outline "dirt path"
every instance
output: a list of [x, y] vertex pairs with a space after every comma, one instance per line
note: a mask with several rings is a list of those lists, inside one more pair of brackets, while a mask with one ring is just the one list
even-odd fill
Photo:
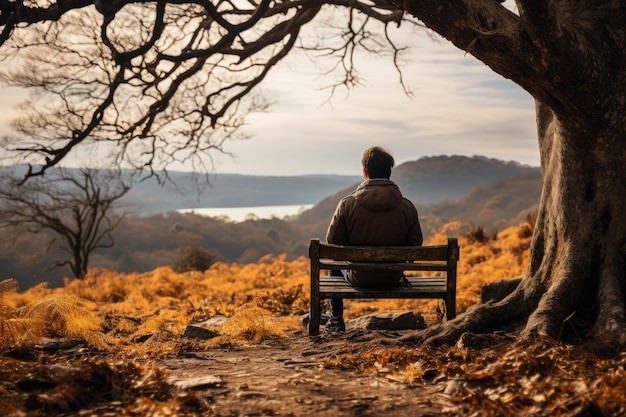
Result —
[[217, 416], [317, 416], [321, 417], [354, 416], [443, 416], [447, 401], [436, 386], [413, 386], [394, 381], [386, 377], [345, 370], [329, 369], [324, 366], [324, 361], [340, 350], [353, 343], [379, 343], [388, 336], [369, 331], [365, 333], [354, 332], [335, 337], [324, 335], [312, 339], [300, 332], [293, 334], [288, 338], [266, 345], [235, 349], [208, 351], [188, 357], [182, 357], [163, 360], [158, 362], [169, 374], [169, 381], [184, 390], [194, 390], [198, 396], [208, 401]]
[[[396, 343], [406, 332], [350, 330], [339, 336], [322, 335], [312, 338], [302, 332], [293, 332], [286, 338], [245, 347], [229, 347], [198, 350], [198, 344], [163, 355], [157, 346], [149, 355], [125, 355], [90, 349], [78, 340], [54, 341], [35, 350], [13, 350], [0, 357], [0, 415], [14, 417], [144, 417], [168, 416], [229, 417], [262, 416], [322, 417], [367, 416], [403, 417], [452, 416], [464, 417], [513, 415], [528, 416], [623, 416], [626, 356], [622, 351], [607, 351], [602, 359], [579, 347], [543, 340], [532, 343], [514, 343], [511, 335], [492, 334], [467, 336], [462, 340], [472, 348], [442, 348], [396, 349]], [[391, 370], [398, 369], [403, 376], [410, 363], [421, 376], [412, 384], [400, 382]], [[375, 370], [370, 373], [355, 371], [360, 365]], [[333, 369], [332, 364], [346, 367]]]

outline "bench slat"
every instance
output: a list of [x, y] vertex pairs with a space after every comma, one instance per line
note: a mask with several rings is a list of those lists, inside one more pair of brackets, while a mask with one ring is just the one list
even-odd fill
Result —
[[437, 289], [443, 289], [444, 293], [446, 291], [446, 287], [445, 283], [433, 283], [424, 285], [402, 286], [397, 286], [383, 289], [373, 288], [354, 287], [348, 284], [341, 284], [333, 283], [329, 285], [325, 284], [320, 285], [320, 292], [331, 292], [336, 290], [345, 289], [356, 292], [381, 292], [400, 291], [409, 292], [413, 291], [418, 292], [426, 290], [431, 291]]
[[425, 261], [434, 260], [446, 260], [448, 245], [427, 246], [389, 246], [381, 247], [359, 246], [348, 246], [328, 244], [320, 244], [319, 249], [319, 259], [330, 259], [350, 261], [359, 261], [376, 259], [377, 261], [390, 262], [400, 262], [408, 260], [420, 259]]
[[328, 259], [348, 261], [365, 261], [374, 259], [381, 262], [401, 262], [418, 260], [423, 261], [440, 261], [447, 262], [449, 256], [451, 251], [456, 253], [458, 261], [458, 246], [455, 238], [449, 238], [448, 245], [424, 246], [392, 246], [378, 247], [346, 246], [320, 243], [318, 239], [312, 239], [311, 244], [315, 243], [316, 250], [315, 259], [319, 260], [324, 259]]
[[436, 262], [422, 263], [418, 262], [410, 263], [392, 263], [370, 262], [340, 261], [323, 259], [325, 260], [320, 260], [319, 265], [321, 269], [342, 269], [365, 270], [402, 270], [411, 271], [409, 270], [430, 271], [446, 271], [448, 266], [446, 262]]
[[370, 292], [361, 292], [337, 290], [332, 295], [328, 293], [320, 292], [320, 299], [327, 299], [334, 295], [347, 299], [378, 299], [382, 298], [387, 299], [430, 299], [437, 298], [444, 299], [446, 294], [445, 289], [438, 291], [426, 291], [414, 292], [405, 291], [381, 292], [374, 293]]
[[[446, 285], [446, 277], [405, 277], [411, 285], [427, 285], [430, 283], [435, 283], [441, 285]], [[319, 281], [319, 286], [336, 284], [339, 285], [349, 285], [343, 277], [329, 276], [320, 276]], [[396, 285], [399, 286], [405, 286], [403, 285]]]
[[357, 287], [352, 286], [340, 277], [320, 277], [319, 292], [321, 298], [329, 298], [335, 295], [340, 295], [352, 298], [405, 298], [409, 295], [416, 298], [442, 298], [446, 293], [446, 278], [434, 277], [423, 280], [410, 280], [412, 286], [403, 285], [399, 285], [383, 289], [377, 289]]

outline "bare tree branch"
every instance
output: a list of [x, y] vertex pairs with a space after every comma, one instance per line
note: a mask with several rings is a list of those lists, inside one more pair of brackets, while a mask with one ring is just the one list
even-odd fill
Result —
[[[196, 167], [210, 168], [212, 152], [225, 152], [225, 141], [249, 137], [242, 129], [247, 114], [266, 110], [269, 104], [257, 88], [269, 72], [295, 48], [305, 50], [316, 60], [322, 58], [336, 61], [328, 71], [344, 75], [330, 84], [331, 89], [359, 85], [353, 59], [358, 51], [377, 54], [389, 51], [397, 68], [404, 47], [393, 42], [386, 27], [399, 25], [403, 20], [403, 12], [382, 0], [288, 1], [248, 1], [162, 0], [66, 1], [25, 3], [0, 0], [0, 25], [8, 35], [0, 40], [0, 61], [6, 64], [0, 72], [0, 81], [8, 85], [29, 88], [35, 93], [22, 107], [14, 126], [19, 135], [5, 138], [1, 144], [10, 163], [23, 162], [31, 165], [26, 177], [43, 175], [47, 169], [57, 165], [78, 148], [91, 145], [107, 146], [112, 164], [125, 164], [152, 172], [182, 161]], [[322, 47], [311, 42], [298, 42], [302, 28], [314, 24], [328, 27], [331, 45]], [[344, 25], [336, 25], [328, 18], [333, 10], [347, 10], [350, 18]], [[418, 25], [412, 18], [407, 24]]]

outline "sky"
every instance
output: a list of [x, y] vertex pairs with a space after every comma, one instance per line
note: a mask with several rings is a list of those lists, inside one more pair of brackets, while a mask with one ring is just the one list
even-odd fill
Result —
[[287, 69], [276, 72], [262, 90], [276, 102], [270, 113], [254, 115], [248, 119], [250, 124], [247, 130], [255, 136], [250, 140], [231, 143], [228, 147], [238, 155], [235, 161], [220, 159], [221, 170], [231, 172], [288, 174], [299, 173], [320, 173], [361, 174], [360, 160], [363, 150], [374, 145], [386, 147], [394, 155], [397, 164], [427, 156], [447, 154], [480, 155], [537, 166], [539, 161], [534, 105], [531, 96], [514, 83], [496, 74], [482, 63], [447, 43], [436, 44], [425, 38], [415, 48], [413, 61], [403, 69], [407, 84], [413, 92], [413, 97], [407, 97], [398, 81], [398, 74], [389, 61], [379, 58], [361, 66], [366, 83], [347, 94], [342, 90], [327, 104], [328, 91], [320, 91], [325, 82], [297, 65], [292, 72]]
[[[364, 84], [349, 91], [338, 90], [328, 103], [329, 91], [322, 89], [332, 80], [320, 77], [319, 72], [309, 61], [293, 55], [272, 71], [261, 87], [262, 93], [274, 103], [268, 112], [248, 116], [246, 130], [251, 139], [228, 142], [224, 149], [235, 156], [214, 155], [214, 172], [259, 175], [287, 175], [328, 174], [361, 175], [360, 161], [363, 150], [374, 145], [386, 147], [394, 155], [396, 165], [426, 156], [447, 155], [478, 155], [535, 166], [539, 166], [539, 160], [533, 100], [523, 89], [492, 71], [482, 63], [444, 40], [433, 41], [423, 33], [415, 35], [410, 53], [406, 54], [403, 74], [406, 84], [413, 92], [412, 98], [406, 95], [399, 81], [399, 76], [390, 59], [382, 57], [362, 57], [357, 66]], [[9, 122], [15, 106], [22, 96], [18, 90], [0, 88], [0, 135], [9, 133]]]

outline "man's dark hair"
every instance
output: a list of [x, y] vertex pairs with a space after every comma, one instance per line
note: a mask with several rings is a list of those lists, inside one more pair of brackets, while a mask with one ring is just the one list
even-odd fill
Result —
[[391, 170], [394, 165], [394, 158], [388, 151], [380, 147], [371, 147], [363, 152], [362, 162], [362, 166], [370, 179], [381, 178], [389, 179], [391, 174]]

